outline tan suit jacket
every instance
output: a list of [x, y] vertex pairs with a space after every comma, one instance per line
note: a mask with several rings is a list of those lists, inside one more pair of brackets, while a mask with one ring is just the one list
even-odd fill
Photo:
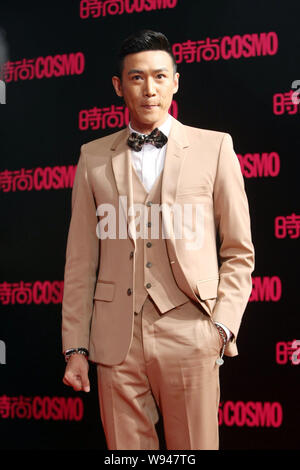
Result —
[[[132, 253], [136, 245], [136, 232], [132, 217], [128, 217], [128, 209], [133, 203], [132, 181], [130, 177], [131, 163], [130, 150], [126, 143], [130, 131], [126, 128], [111, 135], [94, 140], [82, 146], [72, 192], [72, 214], [67, 243], [62, 314], [62, 329], [63, 349], [85, 347], [89, 349], [91, 361], [112, 365], [121, 363], [126, 356], [130, 346], [132, 337], [134, 298], [134, 265]], [[167, 148], [162, 182], [161, 203], [170, 207], [176, 204], [183, 209], [185, 204], [199, 204], [200, 210], [201, 237], [193, 249], [187, 249], [187, 238], [178, 238], [173, 218], [165, 217], [166, 240], [170, 264], [178, 286], [187, 296], [198, 303], [202, 311], [229, 328], [234, 336], [225, 348], [225, 355], [234, 356], [238, 354], [236, 343], [242, 317], [252, 289], [251, 274], [254, 268], [254, 249], [252, 244], [249, 211], [243, 178], [230, 134], [187, 126], [173, 118]], [[100, 219], [96, 214], [97, 207], [105, 203], [115, 207], [116, 236], [99, 239], [96, 233], [96, 227]], [[128, 231], [124, 233], [124, 220]], [[118, 227], [123, 230], [120, 237]]]

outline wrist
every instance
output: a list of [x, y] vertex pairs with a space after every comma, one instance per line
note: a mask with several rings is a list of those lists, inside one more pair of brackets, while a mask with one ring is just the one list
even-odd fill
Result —
[[232, 332], [222, 323], [218, 321], [214, 322], [215, 324], [216, 325], [220, 325], [218, 326], [222, 327], [225, 332], [227, 340], [227, 342], [231, 340], [233, 336]]

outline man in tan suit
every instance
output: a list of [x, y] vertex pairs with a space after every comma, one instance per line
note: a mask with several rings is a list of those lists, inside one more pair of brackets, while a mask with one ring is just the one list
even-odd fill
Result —
[[144, 29], [123, 42], [119, 56], [119, 72], [111, 78], [117, 95], [123, 97], [130, 113], [129, 127], [110, 135], [82, 145], [72, 193], [72, 215], [67, 244], [62, 315], [63, 350], [68, 364], [62, 381], [76, 390], [89, 391], [88, 359], [97, 363], [98, 385], [101, 417], [109, 449], [159, 449], [155, 426], [159, 410], [163, 417], [167, 449], [218, 449], [219, 370], [225, 356], [238, 355], [236, 341], [241, 321], [252, 287], [251, 274], [254, 268], [254, 250], [252, 245], [248, 204], [242, 175], [229, 133], [190, 127], [182, 124], [168, 114], [173, 95], [178, 90], [179, 76], [169, 42], [163, 34]]

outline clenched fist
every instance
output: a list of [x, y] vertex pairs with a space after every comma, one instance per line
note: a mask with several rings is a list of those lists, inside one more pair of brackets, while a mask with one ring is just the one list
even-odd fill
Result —
[[87, 359], [81, 354], [73, 354], [68, 361], [63, 379], [63, 383], [67, 385], [72, 387], [76, 391], [80, 391], [82, 390], [86, 392], [90, 392], [90, 384], [88, 376], [89, 364]]

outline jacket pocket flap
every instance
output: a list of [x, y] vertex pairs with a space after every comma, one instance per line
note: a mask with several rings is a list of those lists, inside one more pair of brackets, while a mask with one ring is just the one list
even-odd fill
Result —
[[201, 280], [197, 281], [196, 283], [199, 296], [202, 300], [214, 298], [218, 297], [217, 296], [217, 291], [219, 282], [219, 278], [215, 278], [217, 279]]
[[99, 300], [112, 301], [114, 294], [115, 286], [116, 285], [112, 283], [98, 282], [97, 283], [95, 292], [94, 297], [94, 299]]

